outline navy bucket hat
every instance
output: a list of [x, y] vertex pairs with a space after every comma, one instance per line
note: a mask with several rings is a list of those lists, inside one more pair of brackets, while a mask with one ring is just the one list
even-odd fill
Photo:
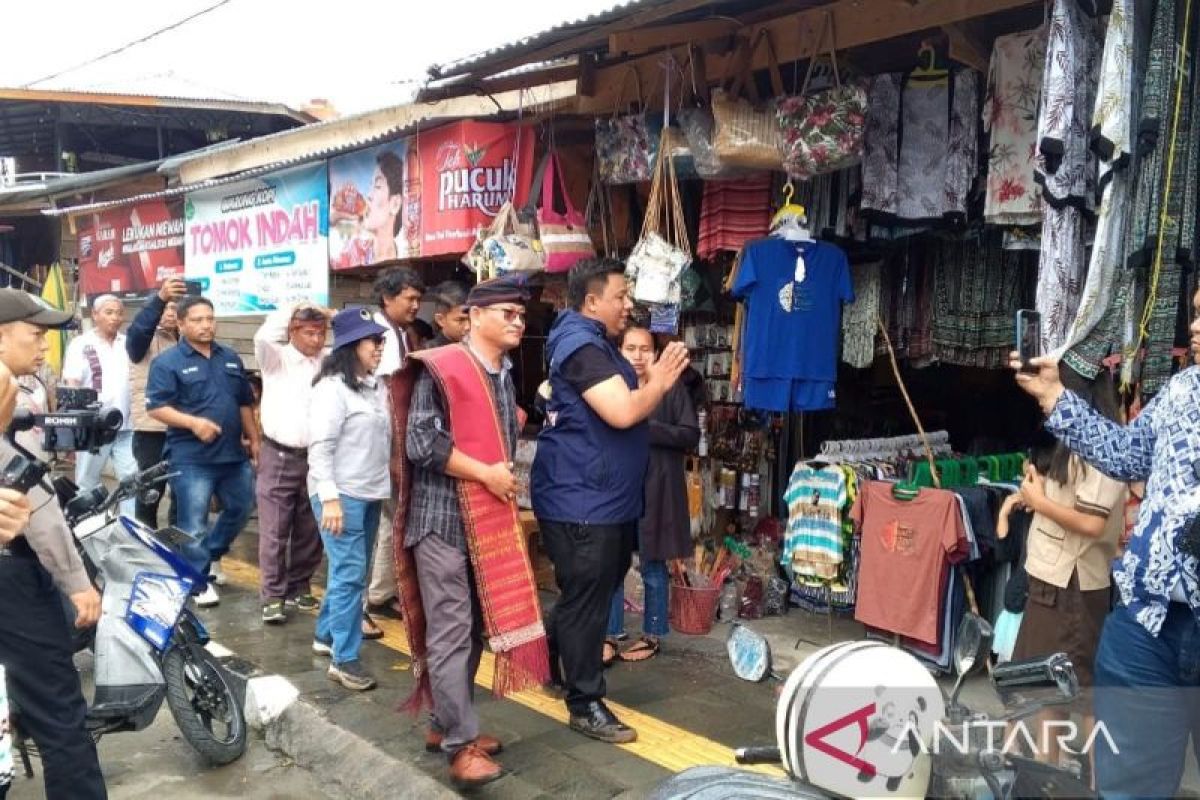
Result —
[[333, 349], [337, 350], [356, 343], [362, 339], [384, 335], [388, 329], [374, 321], [371, 311], [366, 308], [352, 308], [337, 312], [332, 321], [334, 340]]

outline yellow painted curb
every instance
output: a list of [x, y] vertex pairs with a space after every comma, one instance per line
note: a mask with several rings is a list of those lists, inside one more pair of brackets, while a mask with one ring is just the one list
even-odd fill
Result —
[[[635, 742], [616, 746], [636, 756], [673, 772], [680, 772], [692, 767], [709, 765], [736, 766], [732, 749], [712, 740], [606, 699], [606, 704], [628, 725], [637, 730], [638, 738]], [[563, 701], [543, 689], [531, 689], [509, 695], [504, 698], [567, 725], [568, 713]], [[256, 566], [227, 556], [222, 562], [223, 572], [230, 583], [257, 592], [260, 585], [260, 574]], [[379, 644], [406, 655], [410, 655], [402, 622], [376, 617], [375, 622], [386, 634]], [[478, 685], [491, 689], [494, 660], [492, 653], [484, 651], [476, 679]], [[746, 768], [771, 776], [786, 777], [785, 771], [770, 765], [758, 765]], [[764, 721], [764, 730], [773, 727], [772, 719]], [[322, 596], [321, 590], [314, 589], [315, 595]]]

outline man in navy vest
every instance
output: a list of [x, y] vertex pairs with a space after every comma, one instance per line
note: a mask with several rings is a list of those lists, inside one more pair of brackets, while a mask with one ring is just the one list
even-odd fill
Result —
[[568, 308], [557, 317], [547, 341], [551, 395], [532, 470], [531, 494], [543, 544], [554, 565], [560, 597], [547, 620], [553, 670], [560, 655], [571, 728], [598, 740], [622, 744], [636, 739], [636, 731], [622, 724], [603, 702], [605, 691], [602, 656], [608, 609], [614, 589], [629, 568], [643, 506], [643, 487], [649, 451], [647, 418], [686, 368], [689, 356], [681, 343], [667, 345], [642, 386], [613, 342], [627, 323], [632, 306], [621, 262], [610, 259], [588, 259], [574, 266], [568, 278]]

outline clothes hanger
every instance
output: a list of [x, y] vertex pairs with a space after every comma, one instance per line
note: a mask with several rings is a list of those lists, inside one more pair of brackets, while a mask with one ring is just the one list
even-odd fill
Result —
[[791, 201], [796, 190], [790, 178], [783, 188], [784, 205], [775, 213], [770, 225], [771, 236], [792, 241], [814, 241], [807, 227], [807, 212], [804, 206]]
[[929, 40], [924, 40], [921, 45], [918, 52], [918, 66], [909, 73], [909, 78], [920, 81], [925, 86], [946, 85], [950, 71], [937, 65], [937, 52]]

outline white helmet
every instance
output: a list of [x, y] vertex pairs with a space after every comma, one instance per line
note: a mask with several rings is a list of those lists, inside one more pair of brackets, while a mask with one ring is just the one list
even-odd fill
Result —
[[786, 681], [776, 709], [776, 738], [786, 767], [794, 778], [816, 788], [844, 797], [925, 798], [931, 767], [930, 751], [937, 722], [944, 718], [945, 706], [941, 689], [926, 668], [912, 655], [879, 642], [859, 641], [833, 645], [819, 650], [798, 666]]

